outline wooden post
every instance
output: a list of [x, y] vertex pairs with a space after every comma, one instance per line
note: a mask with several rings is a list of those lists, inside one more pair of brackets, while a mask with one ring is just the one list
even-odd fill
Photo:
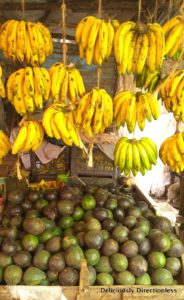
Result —
[[184, 216], [184, 173], [182, 173], [180, 179], [180, 207], [179, 212], [181, 216]]

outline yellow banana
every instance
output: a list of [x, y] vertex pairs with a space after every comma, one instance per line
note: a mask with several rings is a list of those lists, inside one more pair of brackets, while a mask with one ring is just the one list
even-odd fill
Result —
[[23, 125], [20, 129], [16, 138], [12, 147], [12, 154], [14, 154], [14, 155], [21, 151], [22, 151], [23, 148], [26, 142], [27, 134], [27, 129], [26, 125]]
[[142, 44], [139, 54], [137, 62], [137, 66], [136, 73], [138, 74], [142, 74], [143, 70], [144, 67], [147, 59], [148, 51], [148, 49], [149, 43], [148, 38], [146, 33], [142, 35]]

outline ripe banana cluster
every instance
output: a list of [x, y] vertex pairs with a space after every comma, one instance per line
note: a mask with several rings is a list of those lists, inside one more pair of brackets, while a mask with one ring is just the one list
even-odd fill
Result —
[[136, 74], [142, 74], [145, 65], [147, 65], [151, 73], [152, 72], [159, 71], [162, 65], [164, 55], [165, 47], [165, 38], [163, 30], [161, 26], [157, 23], [150, 24], [146, 25], [141, 23], [137, 23], [130, 21], [128, 21], [121, 24], [117, 30], [115, 34], [114, 41], [114, 53], [117, 65], [117, 69], [119, 74], [131, 73], [132, 72]]
[[5, 98], [6, 97], [6, 93], [4, 84], [2, 78], [2, 66], [0, 66], [0, 97]]
[[54, 138], [58, 140], [63, 140], [64, 143], [69, 146], [73, 146], [74, 145], [78, 147], [83, 148], [83, 144], [80, 138], [79, 133], [74, 123], [73, 117], [73, 113], [71, 111], [67, 111], [67, 107], [62, 103], [55, 103], [51, 105], [44, 111], [42, 121], [42, 123], [46, 133], [49, 137]]
[[133, 176], [136, 176], [139, 171], [142, 175], [145, 175], [146, 171], [147, 170], [151, 170], [152, 168], [152, 164], [156, 166], [157, 156], [158, 156], [157, 151], [157, 147], [156, 145], [151, 139], [144, 137], [139, 140], [133, 139], [129, 139], [125, 137], [123, 137], [118, 141], [115, 147], [114, 156], [114, 162], [115, 166], [117, 166], [122, 173], [123, 171], [126, 176], [132, 172]]
[[75, 102], [80, 99], [79, 98], [83, 96], [85, 92], [85, 87], [83, 81], [83, 79], [79, 71], [71, 65], [67, 66], [62, 63], [58, 62], [51, 66], [49, 70], [49, 72], [51, 80], [51, 97], [53, 102], [63, 102], [65, 103], [67, 98], [73, 102]]
[[102, 133], [112, 124], [113, 118], [113, 103], [111, 98], [109, 94], [103, 89], [93, 88], [90, 92], [86, 93], [81, 99], [78, 105], [77, 109], [74, 113], [74, 118], [76, 126], [79, 127], [91, 137], [95, 134]]
[[[89, 16], [82, 19], [77, 26], [75, 34], [75, 39], [79, 47], [79, 52], [80, 58], [86, 58], [86, 62], [89, 66], [92, 62], [101, 66], [105, 60], [108, 60], [111, 54], [113, 46], [114, 36], [114, 28], [110, 21], [106, 21], [102, 19], [99, 19], [93, 16]], [[117, 21], [115, 26], [118, 26]]]
[[145, 126], [146, 118], [150, 123], [152, 119], [157, 120], [160, 114], [160, 109], [159, 104], [155, 96], [150, 93], [146, 93], [138, 92], [135, 94], [128, 90], [118, 92], [113, 99], [114, 111], [114, 121], [115, 119], [117, 129], [126, 124], [129, 132], [133, 132], [135, 129], [137, 123], [140, 129], [143, 130]]
[[138, 75], [135, 75], [136, 88], [137, 87], [143, 89], [146, 91], [150, 92], [148, 93], [153, 93], [155, 90], [157, 86], [160, 79], [160, 73], [161, 72], [157, 71], [151, 73], [148, 68], [149, 67], [145, 67], [143, 70], [142, 74]]
[[28, 112], [33, 113], [37, 109], [41, 110], [43, 107], [44, 101], [49, 101], [51, 83], [50, 76], [48, 72], [45, 68], [35, 67], [26, 67], [18, 70], [10, 75], [7, 81], [6, 86], [7, 98], [12, 104], [15, 108], [18, 114], [23, 116]]
[[37, 121], [25, 121], [21, 126], [19, 130], [18, 134], [13, 144], [12, 149], [12, 154], [14, 154], [14, 155], [20, 152], [24, 152], [35, 151], [38, 149], [39, 149], [43, 142], [44, 136], [44, 129], [42, 125]]
[[27, 21], [27, 22], [23, 20], [19, 21], [15, 20], [8, 20], [1, 26], [0, 33], [0, 48], [5, 56], [6, 57], [14, 61], [25, 62], [33, 66], [44, 63], [47, 56], [51, 55], [53, 52], [53, 47], [52, 38], [48, 29], [43, 24], [39, 22], [35, 23]]
[[167, 164], [171, 170], [177, 173], [183, 172], [184, 170], [184, 133], [178, 132], [176, 134], [166, 139], [162, 144], [160, 148], [159, 153], [160, 158], [164, 164]]
[[9, 139], [5, 133], [1, 130], [0, 131], [0, 164], [2, 163], [2, 159], [8, 154], [11, 148], [11, 145]]
[[168, 112], [173, 112], [175, 119], [178, 121], [182, 120], [183, 123], [184, 121], [184, 70], [180, 70], [178, 71], [177, 71], [173, 74], [169, 75], [162, 84], [160, 88], [160, 95]]
[[184, 16], [180, 15], [178, 15], [174, 17], [166, 22], [163, 26], [163, 30], [166, 37], [165, 50], [165, 55], [166, 55], [171, 58], [179, 58], [181, 53], [183, 49], [184, 41]]

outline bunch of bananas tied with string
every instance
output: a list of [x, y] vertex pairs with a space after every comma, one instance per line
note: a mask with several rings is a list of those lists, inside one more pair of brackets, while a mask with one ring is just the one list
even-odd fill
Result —
[[8, 20], [1, 26], [0, 31], [0, 48], [3, 52], [4, 56], [14, 61], [25, 62], [33, 66], [44, 63], [47, 56], [51, 55], [53, 52], [53, 47], [52, 38], [48, 29], [43, 24], [39, 22], [35, 23], [27, 21], [21, 20], [22, 21], [14, 20]]
[[5, 133], [1, 130], [0, 131], [0, 164], [1, 164], [3, 159], [9, 152], [11, 148], [11, 145], [9, 139]]
[[2, 66], [0, 66], [0, 97], [5, 98], [6, 97], [6, 93], [4, 84], [2, 78]]
[[156, 165], [157, 157], [158, 157], [157, 148], [156, 144], [150, 139], [145, 137], [144, 137], [139, 140], [133, 139], [128, 139], [127, 137], [123, 137], [118, 140], [118, 141], [115, 147], [114, 156], [114, 164], [118, 167], [120, 171], [124, 173], [126, 177], [129, 173], [132, 173], [135, 177], [139, 171], [142, 175], [145, 175], [146, 171], [146, 170], [150, 170], [152, 169], [152, 165]]
[[44, 130], [42, 124], [37, 121], [24, 121], [20, 127], [16, 138], [12, 146], [12, 154], [14, 154], [14, 155], [20, 152], [24, 152], [35, 151], [40, 148], [43, 142], [44, 136]]
[[43, 107], [45, 102], [49, 101], [50, 93], [51, 82], [49, 73], [45, 68], [35, 67], [26, 67], [20, 69], [9, 76], [6, 85], [7, 98], [12, 104], [15, 108], [18, 114], [23, 116], [28, 112], [33, 113], [37, 109], [41, 110]]
[[106, 22], [105, 20], [97, 18], [93, 16], [87, 16], [80, 21], [77, 26], [75, 34], [75, 39], [79, 47], [79, 52], [80, 58], [85, 58], [88, 65], [94, 63], [100, 65], [105, 61], [109, 59], [112, 51], [114, 38], [114, 29], [112, 24], [110, 20]]
[[151, 72], [159, 71], [162, 66], [164, 56], [165, 46], [165, 38], [163, 30], [161, 26], [157, 23], [151, 23], [146, 25], [140, 22], [136, 23], [131, 21], [128, 21], [121, 24], [117, 30], [115, 34], [114, 41], [114, 53], [117, 65], [117, 69], [119, 74], [132, 73], [138, 74], [142, 74], [143, 70], [146, 64]]
[[145, 89], [143, 90], [150, 92], [148, 93], [153, 93], [157, 87], [160, 79], [161, 75], [159, 71], [150, 72], [148, 67], [146, 65], [143, 70], [142, 74], [136, 75], [135, 74], [134, 78], [136, 85], [136, 87], [138, 88]]
[[65, 144], [69, 146], [73, 146], [74, 145], [78, 147], [83, 148], [84, 146], [81, 140], [78, 129], [76, 127], [73, 118], [73, 113], [74, 112], [70, 111], [70, 106], [67, 106], [63, 103], [55, 103], [51, 105], [44, 111], [42, 119], [42, 123], [46, 133], [50, 138], [54, 138], [58, 140], [62, 140]]
[[183, 123], [184, 121], [184, 70], [179, 70], [173, 73], [172, 73], [165, 79], [160, 87], [160, 90], [159, 90], [162, 101], [163, 100], [165, 107], [166, 108], [168, 112], [173, 112], [174, 118], [178, 121], [182, 120]]
[[184, 16], [182, 15], [177, 15], [166, 22], [162, 27], [164, 32], [166, 41], [165, 46], [165, 55], [170, 58], [172, 58], [176, 60], [179, 59], [184, 50], [184, 46], [183, 48], [184, 42]]
[[72, 101], [73, 102], [75, 102], [84, 95], [85, 91], [85, 87], [84, 84], [83, 79], [79, 71], [75, 68], [73, 64], [71, 64], [67, 66], [62, 63], [58, 62], [51, 66], [49, 70], [49, 72], [51, 80], [51, 100], [54, 102], [66, 102], [66, 98]]
[[91, 137], [95, 134], [103, 133], [107, 127], [108, 128], [112, 123], [113, 119], [113, 104], [112, 99], [108, 93], [103, 89], [93, 88], [92, 90], [84, 95], [79, 102], [79, 103], [75, 112], [74, 110], [74, 118], [76, 126], [79, 127]]
[[155, 96], [150, 93], [146, 93], [138, 92], [135, 94], [128, 90], [124, 90], [126, 91], [121, 91], [116, 94], [113, 100], [114, 112], [114, 118], [116, 125], [117, 129], [126, 124], [129, 132], [133, 132], [135, 129], [137, 123], [140, 129], [143, 130], [147, 119], [151, 123], [152, 119], [157, 120], [160, 114], [160, 109], [159, 104]]
[[163, 142], [160, 148], [159, 153], [160, 158], [164, 164], [167, 164], [171, 170], [177, 173], [183, 172], [184, 170], [184, 133], [181, 132], [177, 132], [176, 134], [169, 137]]

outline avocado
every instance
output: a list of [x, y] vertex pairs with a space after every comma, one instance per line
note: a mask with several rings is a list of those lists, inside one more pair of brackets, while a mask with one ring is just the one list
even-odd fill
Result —
[[60, 271], [64, 270], [65, 266], [65, 261], [64, 256], [61, 252], [57, 252], [59, 253], [56, 253], [50, 257], [48, 264], [50, 270], [56, 272], [62, 272]]
[[145, 220], [140, 220], [142, 221], [138, 221], [135, 227], [136, 228], [137, 228], [143, 231], [146, 237], [147, 236], [148, 236], [149, 233], [151, 228], [149, 221]]
[[78, 232], [85, 231], [86, 227], [86, 225], [84, 221], [78, 221], [80, 222], [75, 222], [74, 225], [75, 232]]
[[128, 258], [130, 258], [136, 256], [138, 253], [138, 246], [135, 241], [129, 240], [125, 241], [121, 246], [120, 244], [120, 252], [126, 256]]
[[101, 231], [103, 238], [104, 241], [110, 238], [110, 232], [104, 229], [101, 230]]
[[155, 237], [151, 239], [152, 241], [152, 242], [154, 249], [162, 252], [167, 252], [170, 248], [171, 244], [170, 239], [166, 234], [162, 233], [158, 233], [153, 236]]
[[104, 218], [102, 222], [102, 228], [110, 232], [114, 229], [113, 228], [117, 225], [117, 222], [113, 219], [108, 218]]
[[113, 210], [118, 207], [118, 203], [116, 197], [111, 196], [109, 197], [108, 198], [105, 204], [105, 208], [111, 210]]
[[26, 234], [22, 239], [22, 245], [23, 249], [29, 251], [27, 252], [31, 252], [33, 251], [37, 248], [39, 241], [38, 243], [38, 238], [35, 236], [30, 234]]
[[164, 233], [167, 232], [172, 231], [172, 226], [170, 220], [167, 219], [167, 218], [159, 216], [155, 216], [151, 218], [152, 229], [153, 228], [157, 229]]
[[22, 210], [23, 208], [24, 213], [32, 209], [32, 203], [28, 200], [27, 199], [25, 200], [21, 203]]
[[84, 211], [80, 206], [76, 206], [74, 209], [72, 216], [74, 221], [79, 221], [83, 218], [84, 214]]
[[74, 204], [72, 200], [61, 200], [57, 202], [57, 206], [58, 210], [62, 217], [63, 216], [72, 215], [74, 211]]
[[128, 261], [125, 255], [124, 255], [120, 253], [117, 253], [113, 254], [110, 258], [110, 263], [114, 271], [120, 272], [125, 271], [128, 267]]
[[105, 256], [101, 256], [98, 262], [95, 266], [96, 271], [99, 273], [111, 273], [113, 269], [112, 268], [111, 264], [110, 263], [110, 258]]
[[143, 217], [144, 217], [149, 220], [156, 215], [154, 213], [152, 210], [148, 209], [142, 213]]
[[84, 247], [85, 245], [85, 232], [81, 231], [82, 232], [78, 232], [76, 235], [76, 237], [78, 241], [78, 243], [80, 247]]
[[58, 277], [59, 273], [55, 271], [49, 270], [47, 272], [47, 277], [50, 283], [58, 280]]
[[160, 269], [158, 269], [153, 272], [151, 276], [151, 280], [153, 284], [160, 285], [172, 285], [173, 283], [173, 277], [171, 273], [167, 270], [164, 268]]
[[45, 224], [45, 230], [55, 227], [56, 225], [54, 221], [55, 220], [51, 220], [45, 217], [44, 217], [40, 219], [42, 219], [42, 220]]
[[10, 265], [14, 263], [13, 262], [12, 256], [9, 256], [1, 252], [0, 253], [0, 267], [4, 269], [5, 268]]
[[140, 276], [146, 272], [147, 272], [148, 268], [148, 264], [144, 257], [140, 255], [138, 255], [129, 259], [129, 267], [128, 265], [129, 270], [133, 275], [137, 277]]
[[4, 280], [7, 285], [17, 285], [21, 282], [23, 273], [21, 268], [19, 266], [15, 265], [10, 265], [6, 267], [4, 271]]
[[130, 208], [131, 207], [131, 203], [130, 203], [129, 199], [128, 199], [124, 197], [119, 199], [118, 200], [118, 207], [123, 209], [126, 210]]
[[47, 207], [49, 203], [48, 202], [48, 201], [44, 199], [40, 199], [36, 201], [33, 206], [34, 208], [35, 209], [40, 212], [45, 208], [43, 207]]
[[107, 273], [99, 273], [101, 274], [97, 274], [96, 279], [97, 286], [98, 285], [104, 286], [113, 285], [114, 281], [113, 277], [109, 274]]
[[49, 204], [49, 205], [43, 208], [43, 212], [42, 212], [44, 217], [48, 218], [48, 219], [53, 221], [56, 220], [56, 219], [59, 215], [59, 213], [56, 206], [52, 206], [52, 203]]
[[166, 263], [165, 268], [166, 269], [174, 276], [178, 276], [180, 272], [181, 268], [181, 263], [180, 259], [179, 259], [175, 257], [169, 257], [166, 259]]
[[104, 208], [99, 207], [95, 209], [94, 208], [93, 214], [96, 219], [100, 221], [103, 221], [103, 219], [108, 218], [108, 210]]
[[140, 208], [133, 206], [131, 206], [128, 210], [127, 215], [129, 216], [133, 216], [137, 218], [141, 216], [142, 214], [142, 212]]
[[78, 241], [76, 237], [71, 235], [67, 235], [69, 236], [66, 236], [62, 239], [61, 246], [63, 250], [67, 250], [70, 246], [75, 245], [79, 244], [78, 243]]
[[184, 252], [184, 246], [181, 241], [177, 239], [172, 239], [174, 240], [171, 240], [170, 248], [166, 253], [167, 256], [172, 257], [172, 256], [175, 257], [180, 257]]
[[166, 263], [166, 259], [165, 255], [161, 252], [157, 251], [151, 251], [148, 255], [147, 259], [148, 259], [149, 266], [154, 269], [162, 268], [164, 267]]
[[130, 272], [126, 270], [127, 271], [119, 272], [117, 273], [115, 277], [115, 283], [119, 285], [134, 285], [135, 283], [135, 279], [134, 275]]
[[138, 246], [138, 253], [143, 256], [147, 255], [151, 250], [152, 249], [152, 245], [149, 239], [145, 238]]
[[25, 215], [26, 220], [27, 219], [34, 218], [38, 218], [39, 216], [39, 212], [34, 209], [30, 209], [32, 210], [27, 211]]
[[88, 222], [90, 219], [94, 218], [93, 214], [93, 210], [88, 210], [84, 212], [84, 215], [82, 219], [84, 222]]
[[128, 239], [129, 229], [126, 227], [119, 224], [120, 225], [116, 225], [113, 230], [112, 232], [112, 236], [118, 243], [122, 243]]
[[50, 260], [51, 255], [48, 251], [44, 250], [41, 250], [39, 251], [34, 255], [33, 260], [33, 266], [34, 266], [44, 271], [47, 270], [48, 266], [49, 258]]
[[114, 209], [113, 212], [113, 217], [115, 221], [119, 222], [123, 222], [125, 216], [125, 212], [124, 212], [123, 208], [118, 207]]
[[61, 286], [74, 286], [78, 284], [79, 279], [79, 275], [77, 271], [76, 269], [75, 271], [75, 269], [71, 267], [68, 267], [63, 270], [63, 271], [59, 273], [59, 282]]
[[30, 253], [27, 251], [19, 250], [21, 251], [17, 251], [19, 252], [15, 253], [13, 257], [14, 263], [22, 268], [26, 268], [30, 266], [32, 258]]
[[63, 237], [68, 236], [74, 236], [75, 235], [75, 231], [73, 227], [69, 228], [68, 228], [63, 231]]
[[49, 190], [49, 189], [45, 191], [45, 196], [46, 200], [50, 201], [57, 200], [58, 200], [59, 196], [59, 194], [58, 190], [52, 189]]
[[45, 225], [44, 221], [40, 218], [26, 218], [23, 223], [23, 228], [26, 233], [36, 235], [36, 236], [42, 233], [45, 229]]
[[149, 274], [147, 273], [145, 273], [140, 276], [136, 278], [136, 285], [151, 285], [151, 279]]
[[92, 210], [96, 207], [96, 200], [92, 195], [86, 194], [82, 197], [81, 201], [81, 205], [82, 207], [85, 211]]
[[13, 240], [11, 240], [7, 238], [5, 238], [2, 243], [1, 248], [1, 249], [3, 252], [4, 253], [8, 255], [14, 255], [16, 251], [16, 242]]
[[14, 227], [19, 228], [21, 227], [23, 220], [24, 219], [20, 216], [15, 216], [11, 219], [10, 224], [10, 226]]
[[51, 253], [55, 253], [60, 251], [61, 249], [61, 241], [62, 241], [61, 237], [54, 237], [50, 239], [46, 242], [45, 247], [45, 249]]
[[23, 275], [23, 280], [24, 284], [29, 286], [31, 285], [33, 286], [40, 285], [42, 281], [46, 279], [46, 273], [39, 269], [35, 267], [30, 267], [27, 269], [26, 270]]
[[35, 190], [29, 190], [27, 193], [27, 199], [31, 202], [35, 202], [40, 199], [40, 192]]
[[88, 248], [92, 248], [97, 249], [97, 250], [101, 248], [103, 244], [103, 236], [101, 232], [96, 230], [92, 230], [88, 231], [85, 235], [84, 239], [85, 243]]
[[93, 218], [92, 218], [86, 222], [86, 229], [87, 231], [92, 230], [101, 230], [101, 223], [97, 220], [99, 219]]
[[134, 241], [139, 245], [145, 238], [145, 233], [141, 230], [143, 229], [137, 228], [133, 229], [131, 232], [130, 230], [129, 237], [130, 239]]
[[99, 206], [104, 207], [105, 204], [108, 198], [109, 194], [109, 192], [107, 190], [100, 187], [101, 188], [99, 188], [95, 191], [94, 196], [98, 205]]
[[62, 236], [62, 232], [60, 228], [56, 226], [53, 228], [51, 228], [46, 230], [38, 236], [38, 239], [40, 243], [44, 243], [48, 241], [50, 239], [57, 236], [61, 237]]
[[73, 225], [73, 220], [72, 216], [68, 215], [69, 216], [64, 216], [59, 219], [58, 226], [62, 229], [64, 230], [65, 229], [71, 228]]
[[93, 286], [95, 284], [96, 278], [96, 271], [92, 266], [88, 266], [89, 278], [90, 286]]
[[75, 245], [70, 246], [66, 251], [65, 254], [65, 259], [67, 266], [72, 267], [78, 269], [80, 269], [80, 267], [82, 259], [84, 259], [84, 255], [83, 250], [79, 247], [81, 246]]
[[85, 258], [89, 266], [94, 266], [99, 262], [100, 258], [100, 252], [98, 250], [94, 249], [87, 249], [84, 254], [85, 256]]
[[21, 204], [21, 203], [24, 199], [24, 192], [22, 190], [18, 189], [17, 189], [15, 190], [14, 190], [8, 193], [7, 198], [8, 202], [14, 204], [14, 205]]
[[119, 248], [119, 245], [117, 241], [113, 239], [108, 239], [106, 240], [105, 240], [101, 249], [102, 254], [105, 256], [109, 256], [113, 255], [113, 254], [118, 252]]
[[142, 212], [142, 213], [146, 212], [148, 208], [148, 204], [144, 201], [140, 201], [142, 200], [136, 202], [136, 206], [140, 208]]
[[129, 229], [130, 229], [130, 230], [134, 228], [137, 222], [137, 220], [135, 216], [126, 216], [123, 220], [123, 225]]

